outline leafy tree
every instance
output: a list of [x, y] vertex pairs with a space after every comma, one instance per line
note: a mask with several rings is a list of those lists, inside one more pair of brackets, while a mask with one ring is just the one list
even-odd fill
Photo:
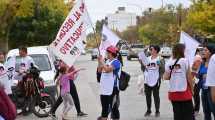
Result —
[[170, 4], [168, 5], [167, 5], [163, 8], [158, 9], [156, 10], [143, 12], [146, 14], [140, 19], [138, 34], [139, 34], [139, 38], [143, 41], [144, 44], [157, 44], [161, 45], [166, 44], [170, 45], [178, 41], [178, 37], [179, 39], [178, 32], [181, 28], [182, 21], [184, 21], [186, 15], [187, 9], [184, 9], [181, 4], [177, 7], [174, 6]]
[[214, 34], [215, 36], [215, 0], [201, 0], [192, 5], [188, 14], [187, 18], [186, 23], [183, 27], [188, 31], [193, 34], [196, 34], [207, 37], [208, 36], [212, 36], [212, 39], [215, 39]]
[[129, 26], [131, 27], [127, 27], [129, 28], [121, 33], [121, 38], [124, 40], [128, 41], [128, 43], [136, 43], [137, 41], [138, 39], [139, 41], [138, 31], [138, 27], [136, 26]]
[[55, 38], [58, 31], [65, 18], [68, 13], [69, 8], [68, 7], [62, 0], [34, 0], [32, 3], [32, 0], [22, 0], [22, 1], [19, 8], [16, 13], [14, 20], [11, 25], [9, 32], [9, 44], [11, 48], [15, 48], [19, 46], [20, 45], [32, 46], [43, 45], [47, 45], [51, 43]]

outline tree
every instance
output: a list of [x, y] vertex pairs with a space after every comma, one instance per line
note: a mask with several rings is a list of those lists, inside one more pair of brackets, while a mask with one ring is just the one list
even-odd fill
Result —
[[43, 45], [47, 45], [51, 43], [55, 38], [58, 31], [65, 18], [68, 13], [69, 9], [67, 5], [61, 0], [34, 0], [32, 3], [32, 0], [22, 0], [21, 4], [20, 5], [20, 9], [17, 10], [16, 15], [11, 25], [9, 32], [9, 44], [11, 48], [15, 48], [19, 46], [20, 45], [32, 46]]
[[126, 29], [128, 30], [123, 31], [121, 34], [121, 38], [124, 40], [129, 41], [127, 42], [131, 44], [132, 43], [136, 43], [137, 41], [138, 39], [139, 41], [138, 31], [138, 27], [136, 26], [131, 26]]
[[23, 1], [21, 0], [1, 0], [0, 5], [0, 24], [1, 22], [0, 31], [0, 48], [6, 50], [8, 50], [8, 45], [7, 47], [9, 32], [10, 26], [13, 20], [14, 20], [14, 15], [15, 17], [16, 13], [20, 6], [20, 3]]
[[149, 11], [143, 12], [146, 14], [141, 18], [138, 31], [139, 37], [143, 42], [145, 44], [156, 44], [161, 45], [166, 44], [170, 45], [178, 41], [178, 32], [181, 28], [182, 21], [186, 20], [185, 19], [187, 9], [184, 9], [181, 4], [177, 7], [174, 6], [170, 4], [162, 8], [155, 10], [149, 12]]
[[214, 43], [215, 41], [215, 36], [214, 38], [215, 32], [215, 0], [211, 0], [209, 1], [201, 0], [203, 1], [199, 1], [192, 5], [188, 14], [186, 22], [186, 24], [182, 27], [191, 33], [192, 34], [197, 34], [205, 37], [209, 36], [213, 36], [212, 39], [214, 39]]

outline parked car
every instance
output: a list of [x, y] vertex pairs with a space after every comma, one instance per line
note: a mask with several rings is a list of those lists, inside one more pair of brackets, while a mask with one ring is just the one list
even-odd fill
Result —
[[144, 45], [140, 44], [133, 44], [135, 45], [131, 45], [130, 49], [131, 48], [132, 50], [133, 51], [129, 50], [127, 57], [127, 60], [131, 60], [133, 58], [138, 58], [138, 53], [144, 51]]
[[[47, 46], [39, 46], [37, 47], [31, 47], [27, 48], [28, 50], [28, 55], [32, 57], [35, 63], [38, 67], [40, 71], [40, 76], [44, 81], [45, 88], [44, 91], [45, 91], [51, 95], [53, 97], [55, 96], [57, 91], [55, 82], [54, 81], [54, 77], [56, 73], [56, 70], [54, 64], [54, 56], [49, 51]], [[14, 50], [10, 50], [7, 55], [7, 60], [11, 59], [10, 58], [15, 56], [16, 58], [16, 64], [15, 68], [17, 72], [18, 70], [18, 66], [20, 59], [19, 54], [19, 50], [17, 49], [12, 49]]]
[[94, 48], [92, 51], [91, 56], [91, 60], [97, 59], [98, 53], [99, 55], [98, 48]]
[[172, 54], [172, 49], [169, 47], [163, 47], [162, 49], [161, 47], [160, 54], [162, 57], [170, 57]]
[[127, 56], [129, 51], [126, 46], [123, 46], [120, 51], [121, 55], [123, 56]]

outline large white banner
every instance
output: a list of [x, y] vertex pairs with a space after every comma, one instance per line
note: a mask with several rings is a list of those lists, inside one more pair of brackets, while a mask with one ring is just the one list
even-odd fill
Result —
[[84, 42], [86, 35], [87, 23], [88, 23], [86, 18], [88, 18], [88, 16], [86, 6], [83, 0], [78, 0], [71, 11], [60, 28], [55, 40], [50, 44], [50, 50], [58, 57], [63, 60], [66, 64], [70, 66], [73, 65], [73, 64], [78, 56], [80, 56], [81, 52], [83, 51], [85, 42]]
[[104, 57], [105, 57], [106, 51], [107, 48], [112, 45], [112, 46], [116, 46], [117, 44], [121, 39], [113, 32], [105, 25], [103, 25], [102, 34], [102, 38], [101, 43], [99, 49], [100, 50], [100, 54]]
[[186, 46], [185, 51], [185, 56], [189, 61], [190, 65], [192, 65], [194, 60], [196, 50], [200, 44], [200, 43], [186, 33], [182, 31], [180, 37], [180, 43], [185, 44], [185, 48]]

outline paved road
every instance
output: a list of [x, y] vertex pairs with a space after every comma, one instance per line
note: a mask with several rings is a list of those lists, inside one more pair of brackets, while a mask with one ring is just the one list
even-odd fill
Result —
[[[121, 102], [120, 108], [121, 116], [121, 120], [172, 120], [172, 109], [171, 104], [167, 98], [168, 84], [167, 82], [163, 82], [161, 88], [160, 92], [161, 102], [160, 110], [161, 114], [160, 118], [155, 118], [153, 113], [151, 117], [146, 118], [145, 119], [144, 114], [146, 110], [146, 103], [145, 96], [138, 95], [137, 92], [137, 81], [138, 75], [142, 75], [138, 61], [127, 61], [125, 60], [124, 70], [130, 73], [132, 77], [131, 80], [129, 88], [124, 92], [120, 92]], [[71, 119], [74, 120], [96, 120], [96, 119], [100, 114], [101, 109], [100, 105], [99, 94], [99, 86], [97, 82], [96, 81], [96, 76], [95, 74], [97, 63], [96, 61], [91, 61], [90, 57], [91, 56], [87, 55], [85, 56], [81, 56], [76, 63], [76, 66], [86, 68], [87, 70], [80, 73], [79, 79], [76, 82], [75, 80], [76, 84], [79, 94], [81, 103], [81, 107], [83, 111], [89, 114], [89, 116], [87, 117], [80, 118], [76, 117], [76, 113], [75, 109], [71, 110]], [[34, 116], [35, 115], [31, 115], [27, 117], [20, 116], [16, 119], [19, 120], [51, 120], [51, 118], [46, 118], [40, 119]], [[61, 112], [62, 104], [61, 106], [57, 111], [57, 116], [61, 116]], [[197, 119], [198, 120], [203, 120], [201, 115], [199, 115]], [[151, 110], [154, 111], [154, 105], [152, 104], [153, 109]]]

